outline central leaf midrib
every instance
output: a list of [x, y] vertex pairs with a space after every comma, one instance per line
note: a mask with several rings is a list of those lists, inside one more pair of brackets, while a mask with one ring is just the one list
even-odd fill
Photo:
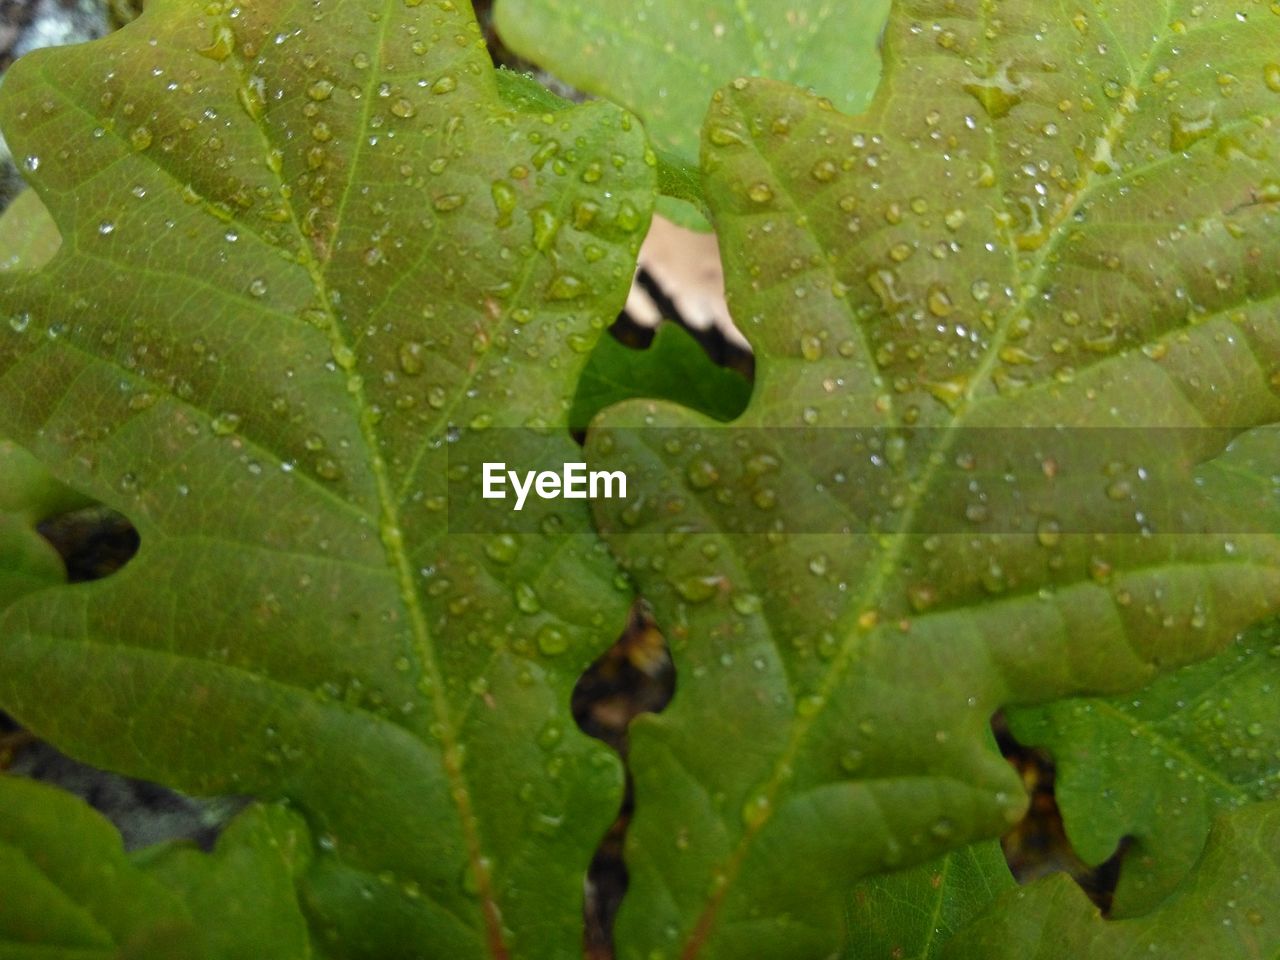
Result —
[[[372, 419], [364, 415], [369, 409], [362, 379], [357, 372], [342, 370], [376, 488], [380, 519], [379, 533], [391, 572], [397, 577], [399, 595], [409, 619], [415, 655], [435, 694], [428, 697], [439, 728], [441, 768], [449, 781], [472, 878], [477, 886], [488, 951], [497, 960], [505, 960], [509, 955], [476, 823], [469, 787], [461, 769], [457, 731], [446, 701], [444, 677], [435, 658], [431, 635], [416, 587], [415, 573], [406, 548], [395, 494]], [[351, 351], [334, 308], [324, 267], [313, 255], [282, 173], [276, 173], [279, 191], [293, 230], [299, 241], [302, 262], [326, 319], [325, 330], [334, 356]], [[330, 250], [335, 250], [345, 204], [356, 178], [356, 164], [353, 160], [333, 227]], [[245, 64], [236, 52], [230, 58], [237, 84], [247, 92]], [[382, 35], [377, 51], [379, 65], [385, 43], [385, 30], [395, 0], [384, 0]], [[254, 119], [253, 123], [265, 152], [272, 149], [272, 141], [261, 119]], [[368, 121], [367, 96], [356, 143], [361, 143]], [[378, 70], [370, 66], [371, 84]]]

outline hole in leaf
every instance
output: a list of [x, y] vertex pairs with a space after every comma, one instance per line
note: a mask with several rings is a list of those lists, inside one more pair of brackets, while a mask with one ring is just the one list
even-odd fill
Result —
[[[643, 600], [634, 603], [626, 627], [618, 640], [587, 669], [577, 683], [571, 700], [574, 719], [584, 732], [608, 744], [622, 756], [625, 765], [628, 751], [628, 727], [633, 718], [644, 712], [661, 712], [669, 703], [675, 691], [675, 671], [666, 642]], [[612, 935], [614, 919], [628, 885], [628, 876], [623, 857], [623, 842], [634, 807], [633, 785], [628, 769], [623, 802], [618, 817], [606, 833], [588, 868], [585, 910], [585, 947], [588, 960], [606, 960], [613, 957]]]
[[129, 521], [120, 514], [102, 507], [90, 507], [54, 517], [41, 523], [37, 529], [62, 557], [67, 569], [68, 581], [72, 583], [87, 582], [104, 578], [123, 568], [136, 554], [140, 545], [138, 533]]
[[992, 727], [1002, 753], [1021, 776], [1029, 798], [1028, 814], [1000, 840], [1006, 860], [1018, 883], [1028, 883], [1042, 876], [1057, 872], [1067, 872], [1105, 915], [1109, 910], [1116, 888], [1124, 855], [1130, 845], [1128, 838], [1122, 839], [1112, 857], [1093, 868], [1080, 858], [1070, 843], [1055, 796], [1056, 765], [1048, 750], [1023, 745], [1013, 737], [1002, 713], [997, 713], [992, 719]]

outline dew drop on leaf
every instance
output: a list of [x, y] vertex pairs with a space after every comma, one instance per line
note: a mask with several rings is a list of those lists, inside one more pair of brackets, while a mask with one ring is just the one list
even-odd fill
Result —
[[555, 625], [547, 624], [539, 629], [536, 640], [539, 651], [546, 656], [555, 656], [563, 653], [568, 649], [569, 641], [565, 633]]
[[744, 805], [742, 809], [742, 821], [748, 829], [759, 827], [767, 820], [771, 811], [771, 802], [767, 793], [761, 791], [751, 796]]
[[197, 48], [197, 53], [209, 59], [219, 62], [226, 60], [234, 50], [234, 35], [230, 27], [222, 24], [213, 29], [211, 41], [207, 47]]
[[699, 490], [706, 489], [714, 485], [719, 479], [719, 472], [713, 463], [703, 457], [691, 462], [686, 471], [687, 479], [692, 487]]
[[554, 277], [547, 289], [548, 298], [554, 300], [571, 300], [585, 296], [589, 289], [582, 279], [571, 273], [562, 273]]
[[522, 582], [516, 585], [514, 593], [517, 608], [521, 613], [532, 615], [541, 611], [542, 605], [537, 593], [530, 584]]
[[211, 421], [211, 429], [214, 434], [220, 436], [225, 436], [233, 434], [238, 428], [241, 422], [241, 418], [238, 414], [231, 412], [224, 412], [215, 416]]
[[1170, 130], [1169, 149], [1175, 153], [1184, 151], [1198, 141], [1210, 136], [1217, 131], [1218, 125], [1212, 110], [1204, 113], [1191, 116], [1175, 113], [1170, 117]]
[[337, 480], [342, 477], [342, 473], [341, 469], [335, 460], [330, 457], [325, 456], [317, 459], [315, 463], [315, 471], [316, 475], [325, 480]]
[[720, 578], [716, 576], [703, 576], [693, 575], [673, 580], [672, 585], [680, 596], [687, 601], [693, 603], [702, 603], [712, 598], [720, 587]]
[[406, 341], [400, 345], [397, 352], [399, 369], [406, 375], [415, 376], [421, 374], [424, 368], [425, 349], [419, 341]]

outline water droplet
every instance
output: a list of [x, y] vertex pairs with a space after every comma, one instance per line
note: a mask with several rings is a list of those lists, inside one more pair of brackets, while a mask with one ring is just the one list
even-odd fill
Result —
[[211, 429], [214, 434], [220, 436], [227, 436], [236, 432], [241, 422], [241, 416], [232, 412], [222, 412], [215, 416], [211, 422]]
[[837, 167], [835, 163], [828, 159], [823, 159], [814, 164], [811, 170], [811, 176], [816, 180], [824, 183], [832, 181], [835, 177], [837, 173]]
[[1010, 63], [1001, 64], [989, 77], [976, 78], [972, 81], [963, 85], [963, 89], [976, 99], [988, 116], [994, 119], [1003, 118], [1022, 101], [1024, 92], [1030, 87], [1029, 81], [1015, 79], [1009, 72]]
[[317, 459], [315, 465], [315, 471], [316, 475], [325, 480], [339, 480], [342, 476], [342, 471], [336, 461], [329, 457], [325, 456]]
[[466, 198], [464, 194], [451, 194], [440, 195], [434, 198], [433, 203], [434, 209], [439, 212], [449, 212], [457, 209], [464, 205]]
[[749, 829], [759, 828], [768, 818], [771, 811], [771, 801], [766, 792], [762, 791], [751, 796], [744, 805], [741, 814], [744, 825]]
[[928, 294], [928, 306], [930, 311], [935, 317], [944, 318], [951, 315], [953, 311], [953, 305], [950, 297], [946, 289], [936, 284], [930, 287]]
[[569, 639], [565, 633], [557, 627], [546, 623], [538, 632], [536, 640], [539, 651], [546, 656], [554, 656], [564, 653], [569, 648]]
[[456, 77], [446, 74], [436, 80], [431, 86], [431, 92], [436, 95], [442, 95], [447, 94], [455, 90], [457, 86]]
[[416, 115], [416, 109], [408, 99], [404, 98], [399, 98], [393, 102], [390, 108], [391, 113], [396, 116], [403, 119], [411, 118]]
[[98, 224], [97, 232], [101, 235], [106, 236], [111, 235], [115, 229], [114, 222], [105, 220]]
[[500, 534], [489, 541], [485, 547], [486, 554], [496, 562], [506, 565], [513, 563], [518, 556], [519, 543], [511, 534]]
[[810, 717], [815, 715], [821, 710], [825, 703], [825, 697], [819, 694], [810, 694], [800, 698], [797, 702], [796, 709], [797, 714], [802, 717]]
[[712, 125], [709, 131], [709, 138], [713, 144], [720, 146], [738, 145], [746, 142], [740, 133], [734, 128], [721, 125]]
[[520, 612], [531, 615], [540, 612], [542, 608], [538, 595], [534, 588], [529, 584], [521, 582], [516, 585], [514, 593], [516, 607]]
[[687, 480], [694, 489], [706, 489], [714, 485], [719, 479], [719, 473], [715, 465], [706, 459], [700, 458], [690, 463], [686, 471]]
[[1169, 144], [1171, 152], [1182, 152], [1198, 141], [1210, 136], [1218, 130], [1218, 124], [1211, 109], [1208, 113], [1190, 117], [1175, 113], [1170, 120], [1170, 137]]
[[761, 181], [753, 184], [748, 188], [747, 193], [748, 197], [754, 202], [760, 204], [768, 203], [774, 196], [772, 189], [767, 183]]
[[511, 216], [518, 204], [518, 196], [513, 186], [505, 181], [500, 180], [492, 182], [491, 195], [498, 214], [498, 226], [507, 226], [511, 221]]
[[139, 126], [132, 131], [129, 137], [132, 148], [136, 151], [144, 151], [151, 146], [153, 139], [153, 135], [147, 126]]
[[955, 832], [955, 826], [953, 822], [947, 818], [941, 818], [934, 823], [930, 828], [930, 832], [932, 836], [939, 840], [947, 840], [953, 836]]
[[261, 119], [265, 110], [265, 103], [257, 86], [251, 84], [237, 88], [237, 98], [242, 108], [249, 117], [256, 121]]
[[967, 378], [962, 376], [951, 379], [927, 384], [926, 388], [931, 395], [942, 403], [950, 411], [954, 412], [960, 407], [964, 400], [968, 384]]
[[1106, 584], [1110, 580], [1113, 568], [1109, 562], [1102, 558], [1095, 556], [1090, 558], [1088, 565], [1088, 570], [1090, 578], [1095, 582], [1101, 584]]
[[350, 370], [354, 368], [356, 364], [356, 355], [352, 349], [344, 344], [337, 344], [331, 347], [331, 355], [338, 366], [345, 370]]
[[547, 289], [547, 297], [552, 300], [572, 300], [583, 296], [590, 291], [582, 279], [573, 274], [562, 273], [554, 277]]
[[422, 343], [415, 341], [406, 341], [399, 346], [398, 353], [398, 361], [401, 371], [408, 376], [416, 376], [422, 373], [424, 366], [424, 359], [425, 351]]
[[266, 281], [262, 278], [256, 278], [249, 283], [248, 291], [252, 297], [260, 298], [266, 295], [268, 288]]
[[1264, 82], [1268, 89], [1274, 92], [1280, 92], [1280, 63], [1271, 62], [1266, 64], [1263, 70]]
[[909, 602], [914, 610], [918, 613], [923, 613], [936, 604], [939, 598], [936, 589], [932, 584], [924, 583], [917, 583], [908, 587], [907, 592]]
[[1061, 542], [1061, 528], [1059, 522], [1051, 518], [1044, 518], [1039, 521], [1036, 532], [1038, 541], [1042, 546], [1050, 548], [1055, 547]]
[[686, 577], [673, 581], [672, 585], [676, 589], [677, 593], [687, 601], [693, 603], [705, 602], [715, 595], [720, 586], [720, 578], [716, 576], [695, 576]]
[[615, 224], [618, 228], [627, 232], [635, 232], [640, 228], [642, 223], [640, 211], [628, 200], [623, 200], [620, 204], [615, 220]]
[[197, 53], [212, 60], [220, 62], [226, 60], [234, 50], [234, 35], [230, 27], [225, 25], [219, 25], [213, 29], [211, 42], [207, 47], [197, 48]]

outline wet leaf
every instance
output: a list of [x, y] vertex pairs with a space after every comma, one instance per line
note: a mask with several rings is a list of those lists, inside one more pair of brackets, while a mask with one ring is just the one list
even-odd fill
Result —
[[1280, 803], [1271, 800], [1222, 815], [1215, 824], [1194, 871], [1155, 912], [1145, 917], [1113, 921], [1104, 920], [1079, 888], [1065, 875], [1057, 874], [1007, 894], [949, 943], [943, 953], [945, 960], [1049, 960], [1072, 956], [1123, 957], [1152, 955], [1171, 960], [1198, 960], [1209, 957], [1222, 960], [1251, 960], [1272, 955], [1280, 936], [1280, 923], [1274, 893], [1280, 883], [1276, 854], [1280, 831]]
[[698, 153], [698, 130], [714, 89], [738, 76], [762, 76], [811, 87], [849, 113], [859, 113], [869, 102], [880, 74], [879, 40], [889, 5], [887, 0], [824, 0], [680, 3], [675, 0], [642, 4], [621, 0], [498, 0], [494, 17], [504, 41], [516, 52], [582, 90], [623, 104], [642, 117], [656, 145], [695, 161]]
[[193, 849], [170, 848], [149, 858], [160, 862], [140, 865], [126, 858], [116, 828], [79, 799], [48, 786], [16, 777], [0, 776], [0, 862], [4, 862], [5, 897], [0, 900], [0, 955], [75, 960], [117, 958], [217, 960], [249, 956], [295, 960], [311, 956], [305, 925], [292, 885], [307, 836], [297, 816], [279, 809], [253, 808], [238, 817], [210, 856]]
[[1016, 886], [998, 843], [988, 842], [959, 849], [931, 862], [866, 881], [856, 886], [847, 915], [847, 946], [840, 960], [932, 960], [941, 956], [948, 939], [988, 909], [997, 896]]
[[12, 605], [0, 625], [0, 704], [32, 730], [82, 759], [193, 792], [290, 798], [305, 813], [319, 848], [305, 879], [308, 914], [332, 951], [348, 956], [557, 957], [579, 950], [583, 868], [620, 802], [621, 770], [608, 751], [574, 730], [567, 708], [575, 679], [624, 624], [630, 599], [575, 503], [545, 535], [448, 536], [447, 465], [452, 440], [526, 427], [510, 454], [529, 470], [577, 456], [566, 423], [576, 378], [600, 332], [622, 307], [648, 220], [655, 180], [638, 122], [600, 102], [552, 113], [506, 101], [466, 5], [391, 4], [375, 17], [357, 4], [196, 5], [157, 1], [125, 29], [96, 44], [27, 56], [5, 77], [0, 114], [6, 135], [65, 238], [59, 254], [36, 275], [0, 275], [0, 431], [28, 448], [59, 480], [130, 517], [142, 538], [138, 556], [113, 577], [71, 590], [39, 591]]
[[[724, 254], [730, 309], [756, 351], [757, 375], [750, 407], [728, 427], [660, 402], [633, 402], [603, 413], [588, 443], [595, 463], [629, 472], [645, 503], [597, 505], [599, 522], [652, 605], [673, 650], [679, 681], [672, 707], [632, 729], [637, 811], [630, 836], [631, 884], [617, 928], [622, 957], [820, 959], [841, 948], [843, 899], [856, 880], [1004, 832], [1022, 813], [1021, 783], [984, 745], [997, 707], [1140, 689], [1159, 673], [1212, 655], [1280, 605], [1280, 555], [1275, 488], [1280, 352], [1280, 210], [1270, 201], [1280, 100], [1265, 80], [1280, 21], [1270, 10], [1085, 4], [1049, 18], [1033, 3], [903, 2], [896, 5], [885, 44], [886, 77], [866, 118], [852, 119], [798, 89], [767, 81], [737, 81], [718, 95], [703, 129], [706, 188]], [[1200, 137], [1187, 118], [1211, 116]]]
[[1280, 733], [1276, 721], [1275, 691], [1280, 690], [1280, 632], [1274, 621], [1245, 633], [1222, 654], [1202, 664], [1186, 667], [1126, 697], [1071, 700], [1036, 709], [1010, 712], [1011, 729], [1022, 742], [1049, 749], [1057, 767], [1055, 793], [1072, 846], [1090, 865], [1104, 862], [1127, 837], [1134, 842], [1123, 854], [1120, 882], [1111, 908], [1113, 916], [1135, 916], [1153, 910], [1184, 878], [1200, 854], [1213, 819], [1219, 812], [1280, 795]]

